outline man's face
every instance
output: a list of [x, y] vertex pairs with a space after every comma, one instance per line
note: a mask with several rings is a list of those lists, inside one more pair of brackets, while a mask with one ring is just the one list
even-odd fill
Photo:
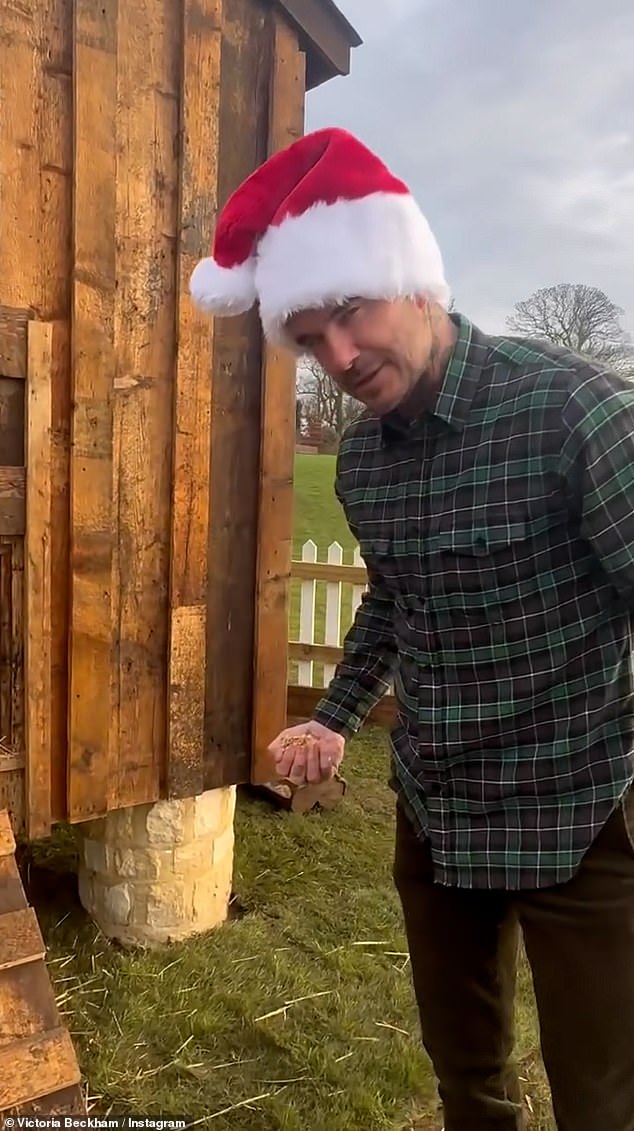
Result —
[[343, 305], [299, 312], [291, 317], [286, 324], [286, 331], [302, 352], [313, 357], [343, 391], [365, 404], [373, 414], [383, 415], [395, 409], [408, 395], [421, 376], [429, 359], [432, 345], [429, 319], [425, 315], [427, 306], [424, 300], [402, 299], [392, 301], [353, 299]]

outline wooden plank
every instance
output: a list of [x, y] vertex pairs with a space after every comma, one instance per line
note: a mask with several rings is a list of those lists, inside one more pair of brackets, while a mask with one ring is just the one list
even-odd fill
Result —
[[7, 378], [24, 379], [26, 375], [26, 358], [27, 350], [26, 329], [30, 311], [0, 305], [0, 375]]
[[25, 908], [0, 915], [0, 971], [26, 964], [45, 957], [46, 951], [36, 915], [32, 908]]
[[[68, 739], [68, 687], [70, 596], [69, 574], [71, 378], [70, 347], [71, 291], [74, 270], [73, 243], [74, 110], [73, 105], [73, 0], [31, 0], [37, 48], [36, 57], [40, 95], [37, 102], [40, 199], [38, 213], [39, 242], [36, 268], [40, 291], [39, 318], [52, 324], [50, 376], [51, 404], [51, 464], [50, 481], [51, 503], [50, 584], [52, 596], [50, 658], [51, 671], [50, 728], [51, 759], [50, 806], [54, 820], [66, 819]], [[46, 835], [45, 810], [34, 811], [30, 835]], [[24, 233], [23, 242], [33, 241], [33, 232]], [[76, 203], [86, 205], [86, 197]]]
[[[288, 720], [289, 724], [310, 719], [317, 704], [324, 694], [324, 689], [290, 685], [288, 689]], [[397, 716], [397, 706], [395, 698], [391, 695], [385, 695], [369, 714], [366, 720], [366, 725], [372, 725], [389, 728], [395, 725]]]
[[25, 467], [0, 466], [0, 537], [11, 537], [22, 536], [25, 531]]
[[366, 569], [362, 566], [342, 565], [314, 562], [291, 561], [291, 576], [298, 579], [315, 580], [323, 580], [331, 582], [339, 582], [366, 586], [368, 578]]
[[[240, 317], [216, 319], [213, 344], [213, 366], [208, 600], [207, 611], [207, 673], [205, 739], [205, 787], [249, 780], [252, 736], [254, 636], [261, 421], [262, 338], [257, 310]], [[266, 158], [268, 149], [268, 111], [271, 57], [270, 12], [248, 0], [223, 0], [218, 202], [220, 207], [243, 179]]]
[[32, 963], [11, 967], [0, 973], [0, 1049], [20, 1041], [59, 1027], [60, 1019], [47, 967], [42, 959]]
[[[251, 781], [264, 783], [273, 775], [267, 750], [268, 745], [285, 724], [288, 675], [288, 654], [279, 644], [288, 639], [288, 617], [293, 528], [293, 480], [296, 388], [295, 363], [290, 355], [265, 345], [263, 366], [262, 431], [259, 477], [258, 546], [254, 659], [254, 696], [253, 700]], [[301, 136], [304, 122], [304, 57], [300, 51], [295, 33], [278, 16], [273, 17], [273, 58], [270, 95], [269, 154], [273, 154]]]
[[[2, 5], [3, 64], [0, 68], [0, 167], [2, 171], [2, 196], [0, 252], [0, 274], [3, 302], [13, 306], [38, 306], [41, 292], [37, 279], [37, 267], [40, 217], [39, 212], [41, 192], [38, 150], [38, 109], [40, 89], [34, 41], [37, 35], [36, 0], [26, 0], [19, 4]], [[10, 375], [23, 377], [26, 372], [26, 342], [21, 360]]]
[[70, 1034], [64, 1029], [59, 1029], [12, 1044], [0, 1050], [0, 1111], [80, 1082], [81, 1078]]
[[168, 792], [169, 797], [194, 796], [204, 791], [203, 756], [204, 732], [206, 627], [206, 611], [204, 606], [181, 606], [172, 609], [170, 634], [169, 699]]
[[311, 660], [325, 664], [335, 664], [339, 663], [343, 655], [342, 648], [337, 646], [291, 641], [288, 647], [288, 655], [291, 660]]
[[14, 855], [10, 854], [15, 851], [15, 843], [13, 849], [8, 849], [9, 854], [4, 854], [2, 833], [0, 830], [0, 914], [26, 907], [27, 903]]
[[[53, 1116], [58, 1119], [63, 1116], [87, 1116], [87, 1105], [81, 1088], [78, 1084], [71, 1087], [61, 1089], [46, 1096], [24, 1102], [17, 1108], [9, 1109], [5, 1115], [47, 1117]], [[54, 1127], [53, 1122], [49, 1126]]]
[[52, 376], [55, 327], [51, 324], [33, 321], [29, 325], [26, 423], [27, 499], [28, 522], [25, 553], [26, 628], [25, 641], [25, 683], [28, 690], [26, 712], [27, 786], [27, 815], [29, 835], [35, 837], [49, 835], [51, 824], [51, 791], [52, 611], [51, 556], [52, 532]]
[[202, 792], [205, 719], [205, 689], [210, 485], [213, 322], [194, 313], [187, 283], [197, 260], [208, 254], [217, 208], [220, 95], [222, 0], [185, 0], [183, 8], [183, 62], [180, 100], [182, 145], [180, 195], [178, 320], [174, 410], [170, 596], [167, 767], [167, 792], [170, 797], [191, 796]]
[[[50, 555], [51, 633], [50, 656], [51, 669], [50, 732], [50, 751], [51, 765], [50, 799], [51, 821], [66, 820], [68, 737], [69, 624], [71, 617], [69, 575], [70, 549], [70, 433], [71, 408], [70, 387], [70, 329], [66, 323], [53, 322], [53, 329], [50, 379], [51, 387], [51, 532]], [[35, 807], [33, 811], [33, 831], [41, 819]], [[44, 831], [45, 822], [39, 826]]]
[[8, 813], [4, 810], [0, 810], [0, 858], [11, 855], [15, 852], [16, 845], [12, 827]]
[[71, 539], [72, 587], [69, 677], [69, 755], [68, 814], [71, 821], [100, 815], [108, 810], [112, 756], [112, 721], [113, 609], [117, 580], [113, 575], [113, 453], [112, 390], [115, 367], [114, 332], [116, 277], [115, 234], [117, 142], [116, 135], [117, 77], [117, 0], [103, 0], [97, 7], [88, 0], [77, 0], [74, 9], [74, 155], [75, 175], [73, 309], [73, 392], [71, 479]]
[[[158, 799], [165, 759], [169, 584], [170, 499], [171, 495], [179, 152], [179, 107], [181, 8], [171, 0], [137, 0], [119, 4], [117, 30], [117, 188], [116, 211], [117, 281], [115, 313], [116, 374], [113, 408], [115, 503], [115, 576], [118, 595], [114, 610], [116, 650], [114, 668], [116, 725], [112, 738], [111, 775], [108, 802], [111, 809], [150, 802]], [[210, 113], [200, 102], [200, 116]], [[200, 425], [190, 419], [194, 431]]]
[[14, 752], [0, 744], [0, 775], [9, 773], [17, 770], [21, 771], [25, 771], [26, 760], [23, 752]]
[[69, 1034], [61, 1026], [53, 988], [44, 959], [45, 947], [35, 913], [29, 908], [17, 867], [7, 814], [0, 812], [0, 852], [3, 834], [9, 854], [0, 855], [0, 1112], [6, 1115], [86, 1114], [86, 1105], [80, 1085], [80, 1071]]
[[52, 626], [51, 548], [52, 404], [53, 327], [50, 322], [30, 322], [28, 335], [27, 413], [26, 438], [28, 528], [26, 539], [26, 601], [25, 676], [28, 693], [26, 721], [27, 777], [27, 814], [29, 837], [47, 836], [51, 827], [51, 713], [52, 681], [51, 658]]
[[[0, 251], [0, 274], [3, 302], [41, 318], [67, 317], [70, 279], [70, 219], [72, 203], [69, 171], [71, 115], [65, 111], [70, 107], [70, 0], [22, 0], [2, 7], [3, 46], [11, 65], [0, 66], [0, 167], [3, 173]], [[26, 340], [7, 351], [9, 362], [0, 366], [0, 371], [16, 377], [26, 376]]]

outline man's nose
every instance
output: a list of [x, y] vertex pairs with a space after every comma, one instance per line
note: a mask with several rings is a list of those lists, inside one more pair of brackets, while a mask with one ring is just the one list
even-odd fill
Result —
[[333, 371], [339, 374], [343, 374], [351, 368], [358, 360], [360, 352], [351, 335], [346, 329], [336, 326], [328, 327], [327, 343]]

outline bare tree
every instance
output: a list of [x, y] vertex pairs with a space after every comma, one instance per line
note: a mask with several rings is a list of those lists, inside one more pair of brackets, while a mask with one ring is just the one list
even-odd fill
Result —
[[304, 360], [298, 370], [298, 396], [303, 405], [303, 417], [308, 424], [318, 424], [339, 440], [347, 424], [363, 411], [363, 406], [344, 393], [315, 360]]
[[624, 311], [610, 300], [601, 289], [580, 284], [560, 284], [536, 291], [529, 299], [516, 304], [514, 314], [507, 319], [508, 328], [524, 335], [550, 341], [626, 373], [634, 373], [634, 356], [630, 336], [620, 324]]

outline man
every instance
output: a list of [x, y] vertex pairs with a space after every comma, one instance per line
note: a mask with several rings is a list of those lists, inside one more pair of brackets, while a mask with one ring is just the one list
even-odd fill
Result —
[[608, 370], [552, 345], [486, 336], [462, 316], [450, 314], [442, 260], [432, 233], [402, 182], [351, 135], [333, 129], [308, 136], [271, 160], [238, 189], [220, 217], [213, 255], [194, 272], [191, 292], [203, 308], [230, 314], [258, 302], [266, 335], [316, 358], [342, 389], [366, 404], [368, 412], [348, 429], [337, 457], [336, 492], [367, 564], [369, 587], [345, 643], [343, 660], [308, 725], [283, 731], [270, 745], [279, 773], [297, 782], [320, 780], [340, 764], [347, 740], [394, 679], [399, 714], [391, 739], [397, 807], [394, 875], [403, 908], [423, 1037], [438, 1079], [446, 1131], [514, 1131], [524, 1125], [521, 1088], [512, 1064], [514, 987], [520, 928], [534, 979], [543, 1049], [559, 1131], [631, 1131], [634, 1127], [634, 850], [632, 618], [634, 603], [634, 390]]

